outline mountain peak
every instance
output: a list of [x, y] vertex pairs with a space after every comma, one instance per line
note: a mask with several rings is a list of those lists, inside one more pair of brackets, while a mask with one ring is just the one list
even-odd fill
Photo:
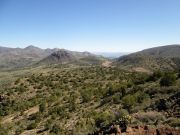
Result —
[[41, 49], [37, 47], [32, 45], [30, 45], [24, 48], [25, 49]]

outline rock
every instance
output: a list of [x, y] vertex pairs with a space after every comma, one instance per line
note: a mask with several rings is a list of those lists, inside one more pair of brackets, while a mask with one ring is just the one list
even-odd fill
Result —
[[157, 135], [180, 135], [180, 129], [169, 128], [165, 128], [161, 127], [162, 128], [158, 128], [156, 131]]

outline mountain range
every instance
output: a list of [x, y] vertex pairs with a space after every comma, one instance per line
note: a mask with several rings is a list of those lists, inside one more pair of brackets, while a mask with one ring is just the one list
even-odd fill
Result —
[[25, 48], [14, 48], [0, 47], [0, 69], [9, 69], [22, 68], [32, 66], [46, 65], [59, 64], [67, 64], [94, 65], [101, 64], [105, 61], [107, 61], [112, 62], [111, 66], [117, 66], [121, 68], [127, 69], [150, 70], [160, 70], [158, 69], [166, 70], [170, 70], [179, 69], [180, 65], [180, 45], [176, 44], [177, 45], [171, 45], [163, 46], [147, 49], [137, 52], [123, 55], [118, 58], [107, 58], [103, 57], [100, 53], [96, 54], [93, 54], [89, 52], [81, 52], [71, 51], [63, 49], [53, 48], [55, 49], [42, 49], [31, 45]]
[[163, 46], [147, 49], [134, 53], [117, 58], [114, 63], [116, 64], [114, 65], [119, 65], [119, 66], [127, 69], [131, 68], [143, 68], [149, 70], [160, 70], [158, 69], [169, 70], [178, 69], [180, 66], [180, 45], [166, 45], [168, 46]]
[[88, 52], [78, 52], [55, 48], [56, 49], [42, 49], [31, 45], [25, 48], [14, 48], [0, 47], [0, 69], [7, 69], [20, 68], [37, 65], [46, 64], [61, 64], [82, 60], [87, 61], [85, 60], [89, 61], [89, 59], [95, 60], [99, 62], [100, 60], [101, 62], [102, 57], [92, 54]]

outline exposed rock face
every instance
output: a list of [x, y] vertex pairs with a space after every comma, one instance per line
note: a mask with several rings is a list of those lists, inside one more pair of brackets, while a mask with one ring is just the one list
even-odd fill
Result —
[[139, 126], [127, 127], [125, 132], [121, 132], [121, 128], [117, 125], [112, 125], [108, 130], [106, 129], [95, 132], [91, 134], [88, 135], [180, 135], [180, 129], [170, 128], [165, 127], [155, 128], [150, 127], [146, 126]]
[[180, 135], [180, 129], [178, 130], [177, 130], [173, 128], [158, 128], [156, 131], [157, 135]]
[[41, 61], [40, 63], [46, 63], [50, 64], [59, 63], [63, 63], [68, 62], [74, 59], [75, 59], [73, 55], [70, 53], [64, 50], [60, 50], [60, 51], [55, 52], [50, 55]]
[[156, 130], [155, 128], [149, 128], [146, 126], [136, 126], [134, 127], [128, 127], [126, 131], [126, 135], [157, 135]]

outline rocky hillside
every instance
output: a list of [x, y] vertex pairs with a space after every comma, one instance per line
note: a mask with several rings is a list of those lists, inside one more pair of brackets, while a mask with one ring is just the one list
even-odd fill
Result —
[[61, 64], [65, 63], [70, 62], [76, 59], [72, 54], [64, 50], [60, 50], [58, 51], [57, 51], [51, 54], [42, 60], [41, 59], [40, 63], [47, 64], [56, 64], [60, 63]]
[[37, 63], [41, 65], [42, 64], [48, 65], [51, 64], [70, 64], [79, 65], [84, 64], [89, 65], [96, 64], [94, 65], [99, 64], [100, 64], [106, 59], [100, 56], [95, 55], [88, 52], [79, 52], [71, 51], [62, 49], [60, 50], [55, 52], [43, 59], [39, 62]]
[[142, 51], [131, 54], [124, 56], [121, 57], [116, 60], [115, 64], [122, 67], [127, 68], [131, 68], [131, 69], [135, 68], [139, 68], [139, 67], [150, 70], [159, 70], [157, 69], [169, 70], [178, 69], [180, 66], [180, 45], [167, 45], [169, 46], [164, 46], [147, 49]]

